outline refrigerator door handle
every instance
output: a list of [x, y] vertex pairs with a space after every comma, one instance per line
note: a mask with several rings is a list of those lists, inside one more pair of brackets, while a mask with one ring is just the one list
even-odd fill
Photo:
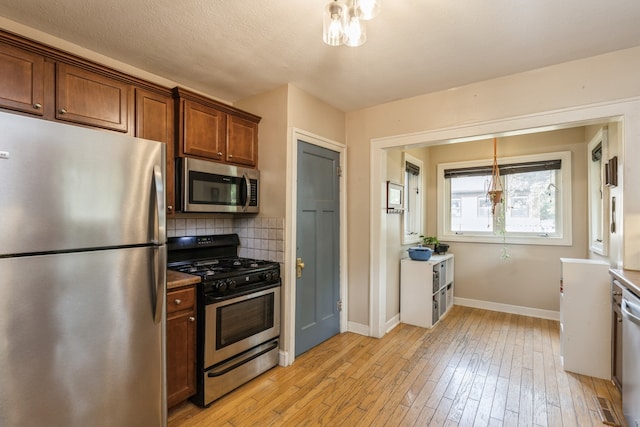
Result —
[[164, 305], [166, 276], [167, 250], [165, 245], [166, 241], [166, 221], [164, 185], [162, 169], [159, 165], [154, 165], [153, 170], [153, 186], [155, 191], [156, 205], [156, 213], [157, 217], [150, 220], [157, 219], [157, 227], [154, 233], [152, 243], [159, 246], [154, 247], [155, 293], [154, 322], [159, 323], [162, 321], [162, 316]]
[[156, 206], [157, 214], [157, 228], [152, 243], [162, 245], [166, 244], [166, 223], [165, 200], [164, 182], [163, 181], [162, 168], [158, 165], [154, 165], [153, 170], [153, 179], [157, 208]]
[[162, 316], [163, 312], [165, 291], [166, 275], [167, 251], [166, 246], [158, 246], [154, 248], [154, 267], [156, 272], [155, 275], [155, 296], [154, 319], [154, 323], [159, 324], [162, 320]]

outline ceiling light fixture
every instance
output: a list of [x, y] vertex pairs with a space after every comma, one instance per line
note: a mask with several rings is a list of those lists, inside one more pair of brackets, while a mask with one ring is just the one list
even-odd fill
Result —
[[333, 0], [325, 6], [323, 18], [323, 41], [330, 46], [336, 46], [345, 45], [353, 47], [360, 46], [366, 42], [366, 31], [363, 20], [369, 20], [377, 16], [380, 10], [380, 6], [381, 0], [350, 0], [351, 5], [339, 0]]

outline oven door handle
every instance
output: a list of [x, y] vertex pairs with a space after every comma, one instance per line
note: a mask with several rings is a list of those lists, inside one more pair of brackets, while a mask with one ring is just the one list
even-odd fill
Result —
[[631, 312], [640, 313], [640, 306], [634, 303], [629, 302], [626, 298], [623, 298], [621, 305], [621, 312], [623, 317], [631, 321], [637, 325], [640, 325], [640, 317]]
[[224, 375], [229, 372], [263, 355], [264, 354], [269, 352], [278, 347], [278, 341], [276, 340], [272, 342], [268, 346], [260, 351], [245, 358], [243, 358], [237, 362], [225, 367], [219, 371], [213, 372], [209, 372], [208, 375], [209, 378], [218, 377]]

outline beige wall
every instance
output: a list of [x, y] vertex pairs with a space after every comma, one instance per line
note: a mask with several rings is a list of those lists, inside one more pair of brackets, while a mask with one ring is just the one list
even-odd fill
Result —
[[[349, 152], [349, 167], [351, 176], [356, 178], [349, 181], [349, 273], [350, 295], [360, 295], [350, 299], [349, 310], [350, 321], [363, 324], [369, 324], [369, 303], [365, 295], [369, 295], [370, 270], [369, 259], [371, 246], [369, 237], [370, 217], [369, 208], [370, 147], [372, 139], [456, 127], [463, 127], [471, 124], [621, 99], [640, 95], [640, 48], [633, 48], [595, 57], [579, 60], [431, 94], [425, 95], [347, 113], [347, 141]], [[536, 262], [540, 253], [526, 253], [534, 266], [541, 267]], [[552, 306], [550, 301], [535, 301], [537, 305]], [[523, 255], [516, 250], [511, 257]], [[506, 303], [521, 303], [520, 299]]]

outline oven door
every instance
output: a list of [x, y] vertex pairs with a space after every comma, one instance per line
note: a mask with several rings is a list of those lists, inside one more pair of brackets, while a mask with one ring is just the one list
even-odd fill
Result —
[[189, 158], [182, 158], [183, 208], [184, 212], [235, 212], [258, 213], [258, 188], [259, 172], [256, 170]]
[[204, 365], [205, 369], [239, 354], [279, 336], [280, 332], [280, 286], [276, 285], [272, 288], [206, 305], [205, 310], [205, 332]]

